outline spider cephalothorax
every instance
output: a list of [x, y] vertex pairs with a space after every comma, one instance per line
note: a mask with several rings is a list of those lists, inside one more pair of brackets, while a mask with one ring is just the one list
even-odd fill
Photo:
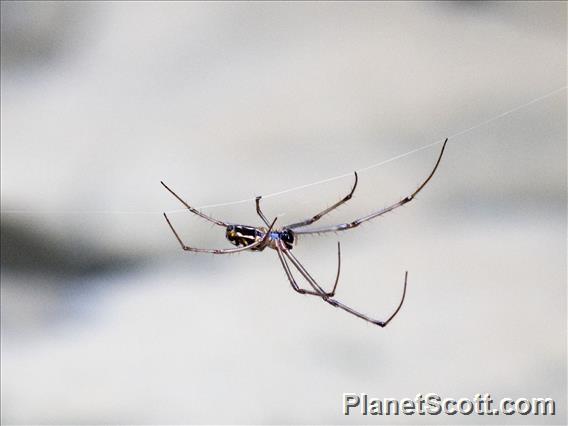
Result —
[[[202, 249], [186, 246], [164, 212], [165, 218], [176, 238], [185, 251], [220, 254], [236, 253], [247, 250], [256, 251], [261, 251], [268, 247], [276, 250], [281, 264], [292, 287], [297, 293], [316, 296], [325, 302], [360, 318], [382, 327], [386, 326], [400, 310], [405, 298], [408, 272], [405, 276], [403, 295], [397, 308], [391, 316], [384, 321], [376, 320], [355, 310], [333, 298], [338, 282], [340, 270], [340, 245], [338, 241], [338, 263], [336, 279], [332, 291], [328, 293], [320, 286], [291, 252], [297, 240], [297, 235], [306, 234], [316, 234], [343, 231], [357, 227], [363, 223], [387, 213], [412, 201], [431, 179], [438, 168], [447, 142], [446, 138], [436, 163], [430, 174], [412, 194], [389, 206], [352, 221], [335, 225], [304, 229], [320, 219], [325, 215], [351, 199], [358, 183], [358, 175], [354, 173], [355, 181], [350, 193], [336, 203], [309, 219], [288, 225], [278, 229], [273, 229], [276, 218], [270, 223], [261, 210], [260, 205], [261, 196], [256, 198], [256, 209], [257, 213], [267, 227], [258, 227], [242, 225], [229, 224], [206, 215], [188, 204], [162, 182], [163, 186], [193, 213], [215, 224], [226, 228], [225, 236], [229, 242], [238, 247], [225, 249]], [[300, 273], [312, 289], [308, 290], [300, 288], [297, 284], [291, 270], [290, 263]]]
[[288, 250], [292, 249], [295, 243], [295, 236], [293, 231], [287, 228], [283, 228], [279, 233], [279, 238], [284, 244]]

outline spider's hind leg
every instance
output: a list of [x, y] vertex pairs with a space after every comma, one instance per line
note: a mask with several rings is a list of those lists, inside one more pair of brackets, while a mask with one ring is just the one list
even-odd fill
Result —
[[212, 223], [220, 226], [227, 227], [229, 224], [219, 220], [213, 218], [203, 213], [196, 209], [191, 206], [186, 202], [171, 189], [162, 181], [160, 181], [163, 187], [167, 190], [187, 208], [188, 210]]
[[263, 238], [253, 243], [243, 247], [223, 249], [208, 249], [196, 248], [186, 245], [178, 233], [169, 219], [166, 213], [162, 213], [165, 219], [175, 237], [184, 251], [195, 252], [218, 254], [228, 254], [242, 252], [242, 251], [260, 249], [266, 245], [271, 231], [277, 219], [276, 217], [272, 223], [271, 223], [268, 229]]

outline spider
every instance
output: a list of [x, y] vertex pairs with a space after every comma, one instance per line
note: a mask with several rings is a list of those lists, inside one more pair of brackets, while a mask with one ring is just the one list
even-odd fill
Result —
[[[374, 319], [357, 311], [334, 298], [339, 280], [341, 261], [340, 242], [336, 243], [338, 260], [336, 277], [331, 291], [327, 292], [319, 285], [294, 255], [292, 251], [299, 235], [314, 234], [343, 231], [355, 228], [363, 223], [383, 215], [413, 200], [432, 178], [440, 163], [448, 140], [446, 137], [436, 162], [430, 174], [412, 194], [389, 206], [347, 223], [313, 228], [306, 228], [351, 199], [357, 186], [358, 180], [357, 172], [354, 172], [354, 183], [350, 192], [342, 199], [326, 209], [306, 220], [284, 226], [279, 229], [274, 228], [277, 217], [270, 222], [263, 213], [260, 206], [261, 195], [255, 198], [256, 212], [267, 227], [259, 227], [227, 223], [206, 215], [188, 204], [163, 182], [160, 183], [191, 212], [218, 226], [225, 228], [225, 238], [237, 248], [215, 249], [206, 249], [190, 247], [184, 243], [165, 213], [164, 218], [184, 251], [219, 254], [230, 254], [248, 250], [255, 251], [262, 251], [267, 248], [275, 250], [286, 275], [294, 291], [301, 294], [318, 297], [330, 305], [342, 309], [348, 313], [381, 327], [388, 325], [401, 309], [406, 295], [408, 271], [405, 272], [404, 285], [401, 299], [395, 311], [384, 321]], [[297, 270], [310, 286], [310, 290], [300, 288], [293, 275], [290, 263]]]

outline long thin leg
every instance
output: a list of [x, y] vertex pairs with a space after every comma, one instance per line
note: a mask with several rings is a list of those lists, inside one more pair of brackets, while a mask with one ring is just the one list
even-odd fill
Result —
[[[323, 289], [315, 280], [297, 259], [291, 252], [290, 250], [283, 250], [283, 254], [287, 257], [315, 291], [321, 294], [322, 296], [328, 294]], [[338, 241], [338, 266], [336, 278], [332, 292], [330, 294], [333, 296], [335, 293], [336, 288], [338, 284], [340, 272], [341, 263], [340, 248], [340, 244]]]
[[325, 215], [337, 208], [351, 199], [357, 186], [358, 182], [358, 177], [357, 172], [354, 172], [355, 177], [355, 181], [351, 190], [349, 194], [339, 201], [328, 208], [317, 214], [311, 218], [307, 220], [299, 222], [286, 226], [286, 228], [293, 229], [295, 228], [307, 226], [315, 222], [320, 219]]
[[269, 223], [267, 219], [261, 210], [260, 205], [261, 196], [257, 196], [255, 200], [257, 214], [260, 216], [264, 223], [265, 223], [268, 227]]
[[175, 197], [188, 209], [193, 213], [215, 224], [220, 226], [227, 227], [229, 224], [226, 223], [208, 216], [203, 213], [192, 207], [181, 198], [162, 181], [160, 183]]
[[436, 163], [433, 169], [429, 175], [415, 191], [410, 195], [404, 198], [398, 202], [390, 206], [348, 223], [312, 229], [300, 230], [295, 229], [294, 234], [316, 234], [321, 233], [342, 231], [354, 228], [365, 222], [380, 216], [406, 204], [414, 199], [417, 194], [422, 190], [431, 179], [435, 173], [439, 165], [445, 149], [448, 139], [446, 139], [444, 143]]
[[262, 239], [244, 247], [227, 249], [203, 249], [190, 247], [185, 244], [180, 237], [171, 223], [169, 219], [164, 212], [164, 216], [170, 228], [174, 234], [176, 238], [180, 244], [183, 250], [187, 251], [218, 254], [230, 254], [252, 249], [266, 243], [269, 237], [274, 224], [276, 221], [276, 217], [270, 226], [268, 230]]
[[283, 254], [281, 249], [277, 247], [277, 252], [282, 266], [293, 289], [297, 292], [301, 294], [312, 295], [320, 297], [333, 297], [335, 290], [335, 286], [331, 293], [321, 293], [314, 291], [306, 290], [299, 287], [294, 278]]
[[330, 299], [324, 300], [328, 303], [358, 317], [381, 327], [387, 326], [390, 321], [397, 315], [401, 308], [405, 299], [407, 284], [408, 271], [405, 272], [405, 277], [403, 293], [401, 300], [399, 304], [394, 312], [387, 320], [383, 321], [376, 320], [353, 309], [338, 301], [334, 299]]
[[[293, 264], [315, 290], [316, 291], [312, 291], [299, 288], [292, 274], [284, 256], [284, 255], [290, 251], [277, 245], [277, 252], [282, 265], [294, 290], [299, 293], [318, 296], [324, 298], [329, 298], [334, 296], [339, 281], [340, 269], [340, 245], [338, 241], [338, 269], [334, 286], [331, 292], [325, 292], [305, 270], [304, 268], [300, 269], [296, 263]], [[293, 262], [296, 261], [295, 257]]]
[[[288, 251], [284, 251], [284, 253], [314, 289], [320, 294], [321, 299], [331, 305], [339, 308], [357, 317], [384, 328], [397, 314], [400, 310], [404, 301], [406, 293], [408, 272], [405, 272], [405, 277], [403, 293], [401, 300], [395, 311], [387, 320], [383, 321], [377, 320], [359, 312], [352, 308], [334, 299], [324, 296], [323, 290], [315, 281], [296, 258]], [[288, 275], [289, 270], [284, 269]], [[339, 277], [339, 270], [337, 278]], [[336, 282], [335, 286], [337, 285], [337, 280]], [[335, 287], [334, 288], [333, 292], [335, 291]]]

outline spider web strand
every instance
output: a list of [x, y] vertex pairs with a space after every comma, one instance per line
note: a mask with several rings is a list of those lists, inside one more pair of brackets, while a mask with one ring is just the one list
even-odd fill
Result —
[[[500, 119], [558, 93], [566, 90], [568, 86], [563, 86], [490, 118], [466, 129], [446, 137], [449, 139], [448, 143], [454, 143], [453, 139]], [[139, 211], [95, 210], [2, 210], [1, 214], [83, 214], [87, 213], [96, 214], [146, 214], [151, 215], [164, 213], [161, 211]], [[356, 170], [359, 173], [367, 171], [384, 165], [438, 145], [444, 142], [445, 137], [439, 140], [412, 150]], [[353, 175], [353, 172], [349, 172], [310, 183], [263, 195], [263, 199], [280, 196], [288, 193], [342, 179]], [[221, 203], [203, 205], [195, 207], [197, 209], [209, 209], [254, 202], [256, 197], [249, 198]], [[186, 209], [176, 209], [167, 211], [165, 213], [176, 213], [188, 211]]]

